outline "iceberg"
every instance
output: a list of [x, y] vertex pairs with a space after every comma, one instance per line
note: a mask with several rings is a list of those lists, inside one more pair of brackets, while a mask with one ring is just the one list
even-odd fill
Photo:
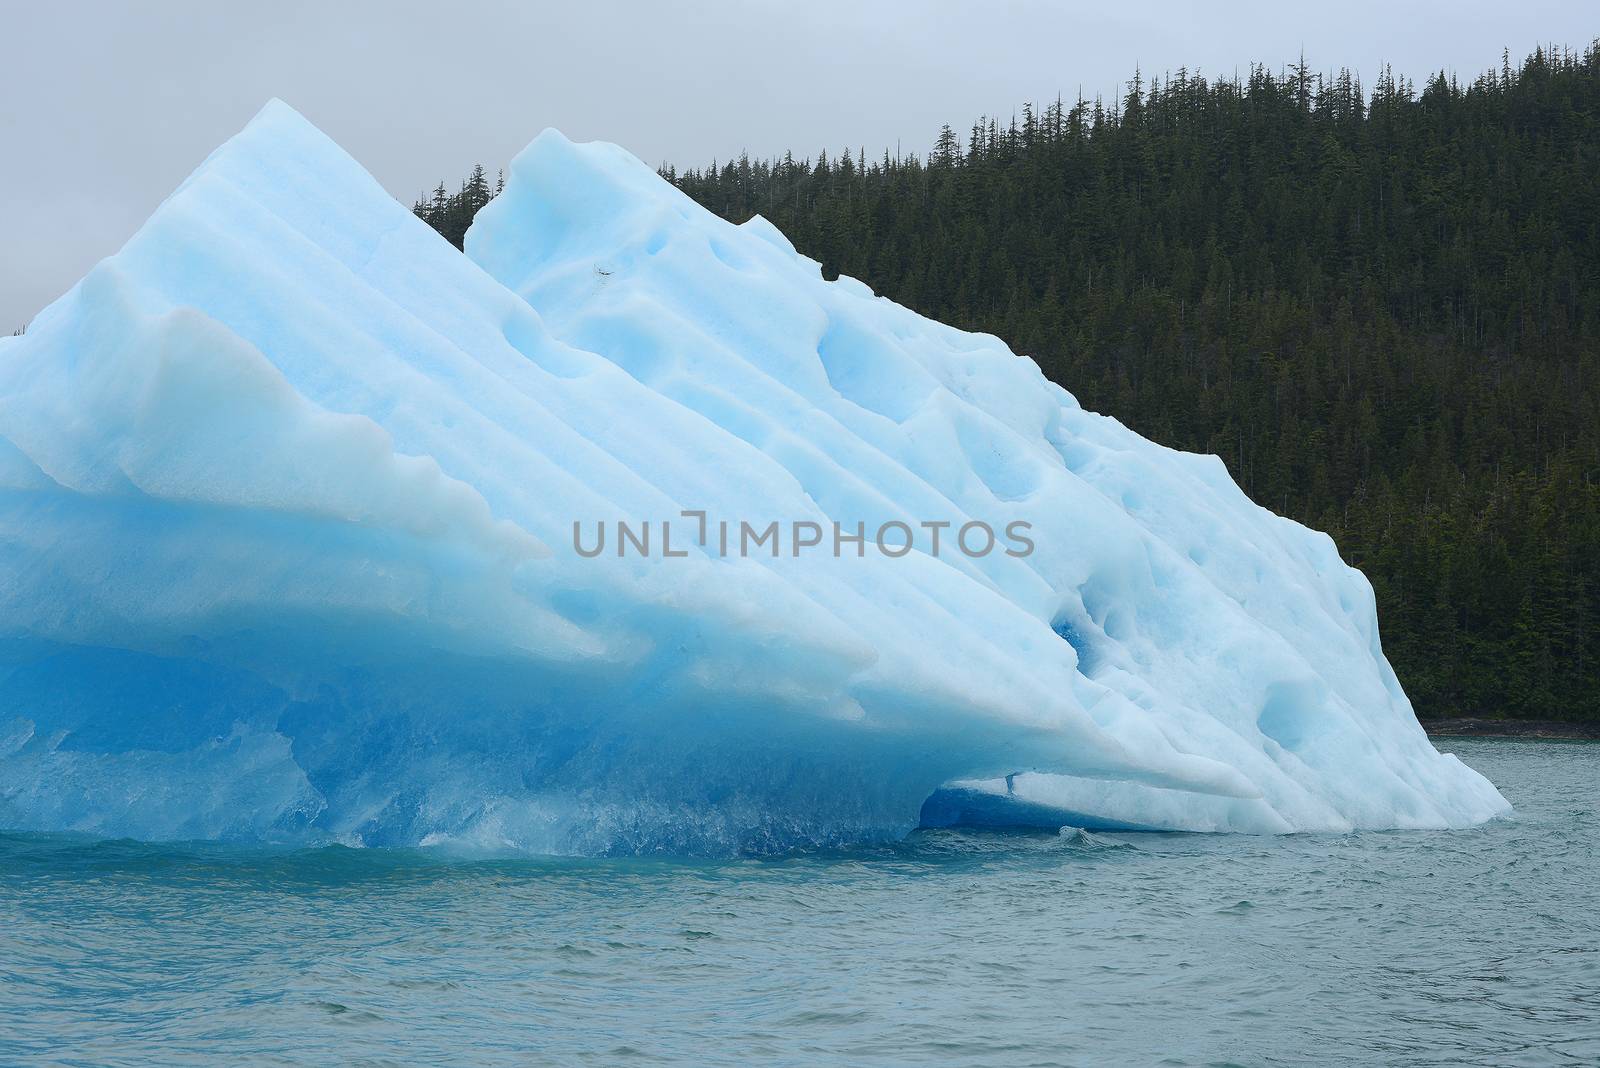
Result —
[[832, 281], [759, 216], [739, 227], [709, 214], [621, 148], [543, 133], [512, 163], [504, 192], [481, 211], [458, 254], [293, 109], [275, 101], [203, 163], [124, 246], [0, 350], [0, 827], [150, 838], [473, 847], [571, 854], [747, 854], [890, 839], [927, 824], [1272, 832], [1464, 827], [1509, 811], [1490, 782], [1428, 741], [1381, 650], [1373, 593], [1328, 538], [1250, 503], [1217, 458], [1167, 450], [1090, 411], [997, 339], [929, 321], [845, 276]]

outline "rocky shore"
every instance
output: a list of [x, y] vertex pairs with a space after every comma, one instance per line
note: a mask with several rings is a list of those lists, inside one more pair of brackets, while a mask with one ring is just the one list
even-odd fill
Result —
[[1600, 740], [1600, 722], [1578, 722], [1460, 717], [1462, 718], [1425, 719], [1420, 722], [1429, 735], [1439, 737], [1492, 737], [1551, 740]]

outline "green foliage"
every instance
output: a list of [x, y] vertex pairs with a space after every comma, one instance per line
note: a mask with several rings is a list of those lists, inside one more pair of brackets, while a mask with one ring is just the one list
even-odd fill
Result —
[[1375, 587], [1386, 652], [1421, 714], [1600, 718], [1600, 162], [1600, 44], [1581, 54], [1543, 51], [1464, 85], [1439, 74], [1420, 90], [1386, 71], [1369, 95], [1347, 71], [1329, 79], [1300, 67], [1216, 83], [1182, 70], [1147, 84], [1137, 77], [1122, 102], [1028, 107], [1007, 125], [982, 119], [962, 146], [947, 126], [925, 160], [857, 155], [733, 163], [666, 175], [702, 204], [737, 223], [761, 212], [831, 276], [844, 272], [930, 317], [1001, 336], [1082, 401], [1164, 444], [1221, 455], [1241, 486], [1262, 505], [1329, 532]]
[[463, 247], [465, 234], [477, 212], [503, 189], [503, 176], [491, 190], [483, 167], [479, 163], [455, 195], [448, 194], [443, 181], [433, 192], [430, 199], [419, 198], [412, 208], [413, 213], [430, 225], [459, 250]]

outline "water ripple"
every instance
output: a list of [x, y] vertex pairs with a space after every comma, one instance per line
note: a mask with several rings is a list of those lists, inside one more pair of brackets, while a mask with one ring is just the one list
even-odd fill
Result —
[[1093, 1065], [1600, 1064], [1600, 854], [1594, 796], [1600, 746], [1454, 740], [1452, 746], [1495, 779], [1518, 807], [1518, 817], [1469, 831], [1260, 838], [1154, 834], [926, 832], [879, 849], [723, 863], [448, 856], [424, 850], [264, 850], [0, 834], [0, 1064], [450, 1064]]

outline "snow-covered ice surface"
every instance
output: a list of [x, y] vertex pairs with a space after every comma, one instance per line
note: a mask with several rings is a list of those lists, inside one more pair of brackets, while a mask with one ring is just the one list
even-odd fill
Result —
[[[1429, 743], [1381, 652], [1371, 588], [1326, 538], [1249, 503], [1216, 458], [1166, 450], [1089, 411], [996, 339], [920, 318], [847, 277], [830, 283], [764, 219], [736, 227], [710, 215], [619, 148], [543, 134], [513, 162], [505, 192], [478, 216], [462, 257], [293, 110], [275, 102], [200, 167], [135, 236], [0, 352], [0, 827], [172, 838], [458, 844], [566, 853], [765, 851], [894, 837], [924, 821], [1268, 832], [1468, 826], [1509, 810], [1491, 783]], [[695, 543], [685, 509], [733, 523], [780, 523], [781, 553], [724, 554]], [[655, 525], [655, 553], [581, 557], [572, 536], [620, 520]], [[968, 556], [949, 545], [957, 528], [1029, 522], [1032, 554]], [[867, 530], [866, 548], [791, 550], [791, 523]], [[915, 531], [917, 550], [894, 559], [872, 546], [872, 531], [894, 520]], [[674, 558], [660, 554], [661, 521], [673, 521]]]

